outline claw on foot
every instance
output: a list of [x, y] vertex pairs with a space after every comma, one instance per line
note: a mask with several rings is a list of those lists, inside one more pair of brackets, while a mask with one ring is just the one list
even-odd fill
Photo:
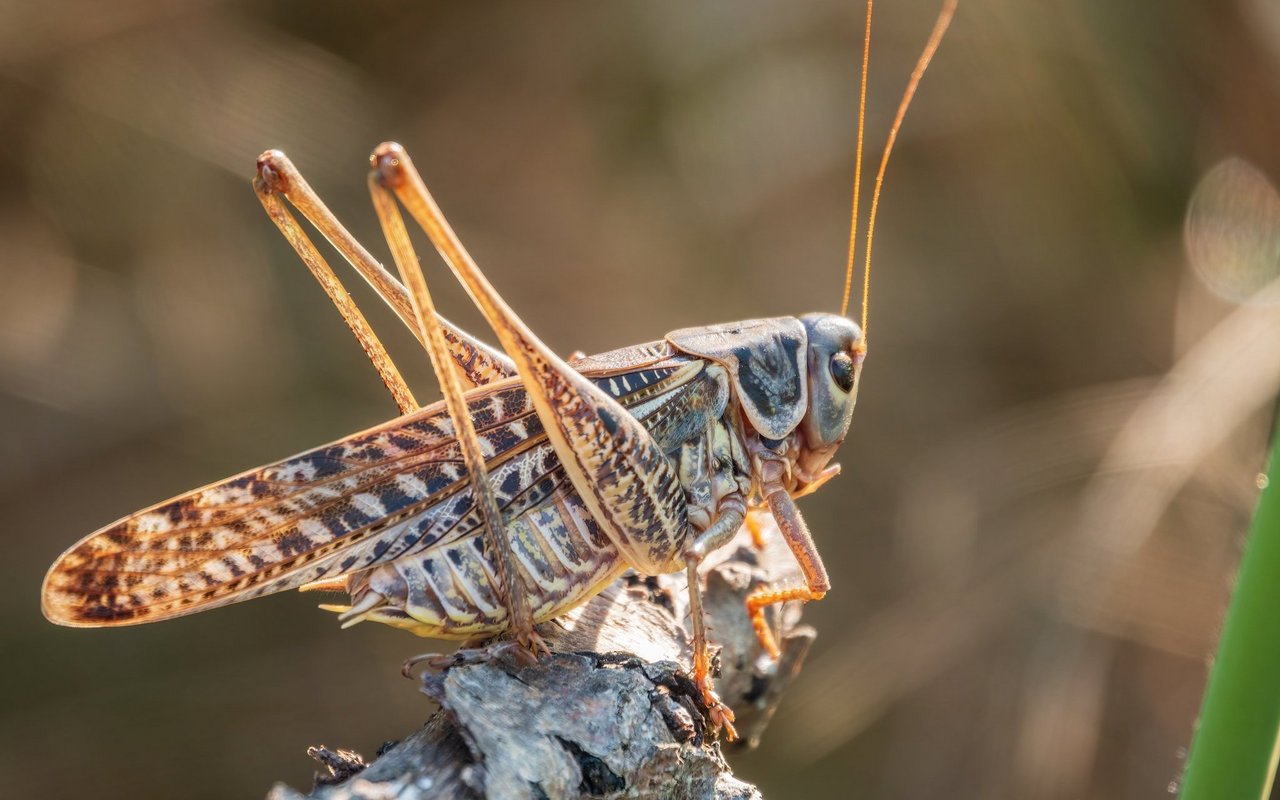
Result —
[[727, 705], [722, 702], [716, 692], [711, 688], [710, 677], [706, 675], [704, 679], [698, 681], [704, 703], [708, 710], [708, 717], [713, 727], [724, 729], [726, 741], [734, 741], [739, 737], [733, 724], [735, 717], [734, 712]]
[[550, 646], [546, 640], [535, 630], [529, 630], [525, 636], [520, 637], [519, 644], [535, 662], [543, 657], [549, 657], [552, 653]]
[[713, 727], [723, 729], [727, 740], [732, 741], [737, 740], [737, 733], [732, 723], [735, 718], [733, 711], [721, 700], [714, 689], [711, 674], [711, 663], [707, 653], [704, 649], [695, 652], [693, 671], [693, 681], [701, 694], [703, 703], [706, 707], [709, 720]]

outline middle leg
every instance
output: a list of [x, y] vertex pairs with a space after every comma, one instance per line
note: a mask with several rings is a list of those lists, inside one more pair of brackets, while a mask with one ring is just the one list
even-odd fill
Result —
[[702, 602], [700, 566], [707, 553], [717, 548], [733, 537], [743, 524], [746, 514], [742, 497], [734, 496], [722, 502], [716, 519], [685, 552], [687, 585], [690, 603], [690, 619], [693, 632], [693, 678], [702, 694], [713, 723], [724, 728], [728, 739], [732, 741], [738, 737], [733, 724], [735, 716], [732, 710], [723, 703], [713, 688], [705, 618]]

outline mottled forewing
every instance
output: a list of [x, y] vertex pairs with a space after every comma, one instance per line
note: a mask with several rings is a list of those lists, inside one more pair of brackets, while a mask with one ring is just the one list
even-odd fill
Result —
[[[58, 558], [45, 579], [43, 610], [52, 621], [77, 627], [134, 624], [183, 615], [363, 569], [442, 543], [480, 526], [448, 414], [439, 403], [343, 440], [183, 495], [127, 517], [85, 538]], [[528, 501], [530, 489], [559, 467], [533, 407], [517, 378], [473, 390], [467, 397], [500, 505], [513, 511]], [[646, 402], [680, 367], [650, 363], [622, 376], [616, 373], [598, 380], [625, 404]], [[661, 421], [665, 404], [647, 410]]]

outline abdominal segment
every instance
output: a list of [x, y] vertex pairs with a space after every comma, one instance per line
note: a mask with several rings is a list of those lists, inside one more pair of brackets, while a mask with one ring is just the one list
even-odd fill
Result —
[[[345, 625], [364, 620], [378, 621], [430, 638], [465, 638], [504, 631], [509, 623], [482, 529], [476, 528], [458, 538], [350, 577], [348, 587], [353, 605], [341, 615]], [[550, 497], [507, 522], [506, 533], [512, 547], [516, 569], [527, 590], [535, 622], [545, 622], [582, 603], [622, 573], [628, 567], [577, 496], [570, 490], [553, 492]]]

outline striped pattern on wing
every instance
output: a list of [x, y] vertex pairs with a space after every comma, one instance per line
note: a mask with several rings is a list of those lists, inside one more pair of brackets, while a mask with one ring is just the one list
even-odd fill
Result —
[[[340, 441], [194, 491], [125, 518], [85, 538], [58, 558], [46, 578], [42, 600], [46, 617], [63, 625], [90, 626], [134, 624], [173, 617], [302, 585], [307, 582], [368, 568], [445, 542], [480, 526], [446, 410], [439, 403]], [[529, 487], [558, 466], [533, 407], [518, 379], [509, 379], [471, 391], [467, 398], [500, 503], [508, 513], [518, 510]], [[689, 380], [690, 362], [677, 358], [659, 362], [597, 380], [625, 405], [642, 404], [658, 413], [667, 404], [654, 398], [665, 390], [677, 405], [681, 390], [672, 379]]]

